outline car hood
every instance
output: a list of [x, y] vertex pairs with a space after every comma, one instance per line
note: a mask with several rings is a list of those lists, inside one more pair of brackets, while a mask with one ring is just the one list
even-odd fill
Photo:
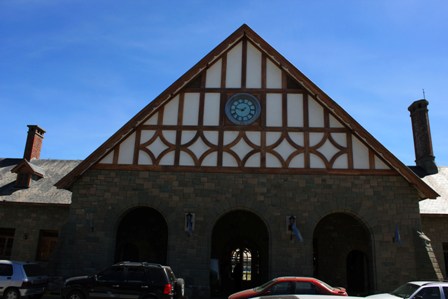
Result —
[[256, 295], [256, 292], [252, 289], [247, 289], [233, 294], [228, 297], [228, 299], [233, 299], [248, 298], [252, 297]]
[[383, 293], [379, 294], [371, 295], [364, 298], [375, 299], [396, 299], [400, 298], [400, 297], [393, 295], [389, 293]]

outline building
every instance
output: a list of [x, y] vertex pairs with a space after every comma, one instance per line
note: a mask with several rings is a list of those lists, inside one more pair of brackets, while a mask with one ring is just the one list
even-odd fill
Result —
[[[432, 247], [431, 234], [442, 233], [445, 226], [426, 228], [421, 223], [438, 226], [447, 216], [420, 215], [419, 201], [438, 198], [439, 194], [427, 178], [440, 176], [432, 153], [430, 138], [415, 145], [426, 149], [414, 168], [406, 167], [342, 108], [248, 26], [244, 24], [144, 108], [88, 157], [70, 168], [55, 184], [61, 192], [71, 192], [71, 200], [66, 200], [61, 217], [57, 250], [53, 253], [49, 266], [56, 274], [65, 276], [90, 273], [121, 260], [148, 261], [169, 264], [179, 276], [185, 278], [190, 298], [206, 298], [224, 295], [237, 289], [254, 286], [280, 275], [315, 276], [331, 284], [346, 287], [350, 294], [364, 294], [389, 290], [406, 281], [417, 279], [442, 279], [442, 272], [435, 258], [441, 259], [444, 248]], [[410, 107], [415, 132], [427, 118], [427, 102], [418, 101]], [[231, 271], [240, 263], [244, 266], [241, 285], [235, 279]], [[39, 174], [39, 170], [25, 161], [14, 170], [24, 169]], [[448, 241], [442, 234], [437, 239], [438, 245]], [[430, 137], [429, 124], [424, 135]]]

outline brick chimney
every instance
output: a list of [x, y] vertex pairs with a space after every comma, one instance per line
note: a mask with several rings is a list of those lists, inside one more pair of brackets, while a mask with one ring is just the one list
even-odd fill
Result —
[[27, 160], [27, 161], [31, 161], [33, 159], [39, 159], [41, 151], [42, 145], [43, 136], [45, 132], [44, 130], [36, 125], [28, 125], [29, 131], [28, 129], [28, 134], [25, 149], [23, 158]]
[[413, 133], [416, 162], [416, 165], [423, 169], [427, 175], [437, 173], [438, 171], [437, 165], [435, 163], [435, 158], [433, 152], [429, 121], [427, 105], [429, 104], [427, 100], [423, 99], [414, 102], [407, 108], [410, 112]]

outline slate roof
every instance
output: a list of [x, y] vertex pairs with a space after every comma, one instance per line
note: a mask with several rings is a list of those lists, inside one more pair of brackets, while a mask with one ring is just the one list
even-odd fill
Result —
[[427, 199], [420, 202], [420, 214], [437, 214], [441, 215], [444, 214], [448, 214], [448, 167], [438, 167], [438, 172], [437, 174], [425, 176], [425, 177], [421, 179], [425, 182], [440, 194], [440, 197], [433, 199]]
[[[54, 184], [78, 165], [82, 161], [72, 160], [52, 160], [38, 159], [28, 162], [23, 159], [5, 158], [0, 158], [0, 202], [28, 203], [45, 204], [71, 204], [71, 192], [66, 190], [56, 188]], [[32, 181], [29, 188], [15, 188], [15, 182], [17, 177], [16, 173], [10, 172], [20, 164], [29, 165], [33, 170], [43, 174], [43, 178], [35, 177]]]

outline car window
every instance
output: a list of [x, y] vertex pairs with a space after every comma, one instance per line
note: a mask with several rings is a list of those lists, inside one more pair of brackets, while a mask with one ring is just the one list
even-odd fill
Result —
[[13, 268], [12, 265], [8, 264], [0, 264], [0, 276], [12, 276], [13, 272]]
[[39, 276], [44, 275], [44, 273], [42, 267], [39, 266], [41, 265], [35, 264], [24, 264], [24, 266], [23, 267], [27, 276]]
[[128, 267], [127, 272], [126, 280], [129, 281], [136, 281], [138, 282], [145, 281], [145, 272], [144, 268], [140, 267]]
[[276, 295], [287, 294], [291, 294], [292, 292], [292, 284], [289, 282], [282, 282], [274, 285], [270, 288], [270, 294]]
[[295, 282], [295, 294], [318, 294], [318, 292], [315, 285], [309, 282]]
[[151, 283], [159, 284], [163, 284], [167, 283], [167, 279], [165, 274], [164, 269], [163, 269], [159, 267], [148, 267], [147, 269], [148, 273], [147, 271], [148, 278]]
[[443, 287], [444, 297], [444, 299], [448, 299], [448, 287]]
[[419, 291], [414, 297], [414, 298], [423, 299], [441, 299], [439, 287], [426, 287]]
[[111, 267], [101, 272], [97, 275], [97, 279], [103, 281], [117, 281], [124, 280], [124, 268], [122, 267]]

